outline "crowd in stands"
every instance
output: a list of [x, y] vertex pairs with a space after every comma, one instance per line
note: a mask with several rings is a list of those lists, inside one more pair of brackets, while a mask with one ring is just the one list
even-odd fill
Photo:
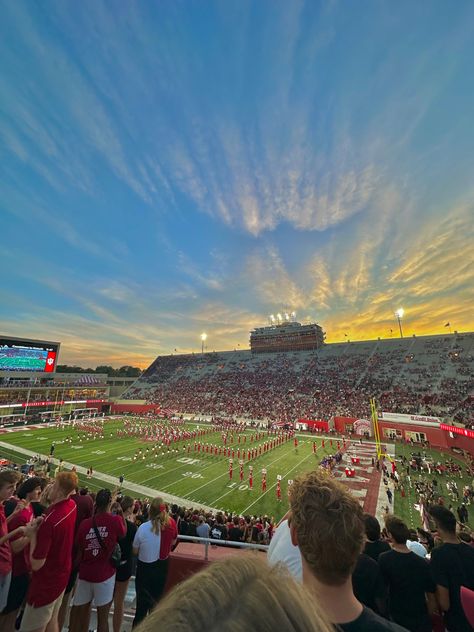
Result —
[[327, 345], [316, 351], [257, 354], [243, 351], [158, 357], [139, 379], [124, 395], [124, 399], [144, 399], [175, 411], [207, 415], [222, 415], [276, 421], [292, 421], [303, 418], [328, 420], [335, 416], [367, 417], [369, 413], [369, 398], [376, 396], [381, 410], [402, 413], [434, 415], [469, 424], [474, 422], [472, 402], [474, 390], [474, 334], [446, 336]]
[[[376, 518], [365, 513], [351, 491], [322, 469], [298, 477], [289, 488], [289, 511], [277, 526], [268, 516], [248, 516], [167, 505], [162, 498], [138, 500], [104, 488], [95, 493], [79, 488], [76, 472], [58, 472], [53, 480], [33, 475], [22, 479], [17, 470], [0, 470], [0, 630], [13, 632], [16, 622], [22, 632], [59, 632], [69, 616], [70, 632], [88, 632], [92, 602], [97, 610], [97, 632], [109, 632], [109, 611], [113, 602], [113, 632], [121, 632], [126, 591], [131, 577], [135, 572], [136, 606], [134, 625], [144, 630], [161, 629], [173, 631], [210, 630], [283, 630], [430, 632], [443, 618], [448, 631], [472, 632], [474, 624], [463, 604], [461, 592], [474, 600], [474, 552], [474, 542], [470, 530], [459, 524], [450, 509], [435, 502], [427, 503], [427, 528], [411, 531], [402, 520], [388, 513], [382, 530]], [[211, 538], [217, 545], [243, 543], [268, 544], [267, 563], [249, 553], [216, 563], [163, 596], [170, 557], [180, 534], [194, 539]]]

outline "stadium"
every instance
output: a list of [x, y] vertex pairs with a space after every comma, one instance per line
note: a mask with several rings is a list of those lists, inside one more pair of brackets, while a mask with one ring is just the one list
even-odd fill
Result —
[[474, 3], [307, 0], [59, 2], [0, 2], [0, 632], [474, 632], [474, 280], [473, 111]]
[[[19, 469], [30, 477], [46, 477], [69, 471], [77, 473], [81, 485], [93, 494], [106, 486], [143, 504], [158, 495], [171, 507], [180, 524], [181, 552], [168, 576], [168, 587], [223, 553], [207, 551], [196, 567], [191, 561], [195, 544], [186, 543], [186, 537], [196, 532], [200, 516], [225, 516], [225, 521], [245, 524], [242, 541], [265, 550], [272, 530], [286, 514], [293, 480], [316, 469], [345, 485], [366, 513], [375, 516], [381, 523], [392, 513], [403, 519], [410, 529], [429, 528], [428, 505], [440, 501], [454, 511], [466, 535], [473, 520], [474, 424], [472, 403], [474, 383], [474, 333], [466, 333], [327, 344], [321, 325], [300, 323], [292, 316], [279, 317], [249, 333], [249, 350], [205, 352], [158, 356], [138, 378], [109, 378], [107, 374], [57, 373], [60, 343], [3, 336], [0, 342], [0, 452], [4, 469]], [[133, 595], [128, 594], [129, 618], [135, 611]]]

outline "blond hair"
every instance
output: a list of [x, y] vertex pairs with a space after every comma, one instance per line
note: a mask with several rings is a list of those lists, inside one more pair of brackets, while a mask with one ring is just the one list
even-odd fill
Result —
[[365, 535], [364, 515], [360, 504], [347, 488], [324, 471], [315, 471], [297, 478], [290, 489], [289, 495], [291, 510], [290, 522], [296, 533], [299, 548], [303, 557], [316, 579], [327, 585], [342, 585], [351, 575], [363, 546]]
[[156, 497], [151, 501], [149, 509], [149, 517], [152, 524], [152, 531], [156, 534], [160, 533], [161, 530], [167, 527], [170, 520], [166, 505], [162, 497]]
[[244, 553], [212, 563], [209, 567], [176, 586], [144, 621], [140, 627], [140, 632], [153, 632], [158, 628], [171, 632], [237, 632], [248, 629], [263, 632], [273, 632], [280, 629], [286, 632], [329, 632], [333, 630], [313, 596], [306, 592], [305, 588], [294, 581], [285, 567], [278, 565], [272, 568], [267, 565], [262, 555]]

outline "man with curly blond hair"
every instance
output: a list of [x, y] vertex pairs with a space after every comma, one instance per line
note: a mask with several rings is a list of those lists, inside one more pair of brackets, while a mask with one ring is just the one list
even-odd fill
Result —
[[292, 543], [301, 550], [303, 570], [303, 582], [321, 603], [332, 623], [345, 632], [400, 632], [405, 629], [384, 619], [362, 605], [354, 596], [351, 578], [352, 573], [365, 542], [364, 514], [359, 503], [346, 487], [325, 472], [315, 471], [306, 474], [295, 480], [290, 490], [290, 524]]

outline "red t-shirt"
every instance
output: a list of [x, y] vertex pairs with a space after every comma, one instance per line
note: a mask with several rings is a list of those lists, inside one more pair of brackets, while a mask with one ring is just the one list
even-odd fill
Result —
[[[29, 560], [29, 545], [28, 545], [16, 554], [12, 552], [12, 575], [15, 577], [28, 573], [30, 569]], [[33, 517], [33, 510], [30, 503], [29, 505], [12, 516], [8, 524], [9, 533], [13, 531], [20, 526], [24, 526], [30, 522]], [[9, 540], [12, 542], [23, 537], [20, 533]]]
[[82, 558], [79, 567], [79, 578], [94, 583], [105, 581], [115, 574], [116, 570], [110, 562], [110, 558], [117, 541], [126, 535], [126, 527], [121, 517], [107, 513], [100, 513], [94, 517], [96, 525], [104, 545], [101, 546], [93, 528], [93, 519], [89, 518], [82, 521], [77, 532], [76, 541], [76, 547], [82, 551]]
[[64, 590], [68, 582], [72, 564], [72, 549], [76, 516], [76, 504], [69, 498], [53, 504], [48, 509], [37, 533], [37, 543], [32, 555], [33, 559], [39, 560], [46, 559], [44, 564], [38, 571], [33, 571], [26, 603], [38, 608], [53, 602]]
[[[12, 555], [10, 545], [8, 541], [5, 541], [0, 547], [0, 575], [4, 576], [11, 572], [12, 568]], [[7, 535], [8, 531], [7, 523], [4, 508], [3, 503], [0, 503], [0, 537]]]
[[176, 523], [174, 519], [170, 517], [167, 526], [161, 530], [160, 555], [160, 561], [168, 558], [171, 551], [172, 544], [177, 537], [178, 533]]

